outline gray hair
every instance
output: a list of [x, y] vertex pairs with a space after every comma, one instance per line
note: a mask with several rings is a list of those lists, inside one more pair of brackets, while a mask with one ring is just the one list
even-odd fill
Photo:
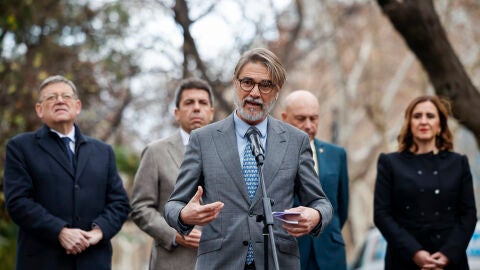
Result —
[[281, 89], [286, 80], [286, 72], [278, 57], [274, 53], [267, 49], [263, 48], [254, 48], [244, 53], [239, 60], [235, 68], [234, 73], [234, 79], [239, 79], [238, 76], [242, 68], [248, 63], [252, 62], [254, 63], [259, 62], [263, 64], [268, 70], [274, 84]]
[[78, 92], [76, 87], [74, 83], [66, 78], [66, 77], [59, 75], [53, 75], [55, 76], [50, 76], [43, 81], [42, 82], [40, 85], [38, 89], [38, 93], [40, 94], [43, 89], [49, 85], [56, 83], [64, 83], [70, 86], [72, 90], [74, 93], [74, 95], [78, 97]]

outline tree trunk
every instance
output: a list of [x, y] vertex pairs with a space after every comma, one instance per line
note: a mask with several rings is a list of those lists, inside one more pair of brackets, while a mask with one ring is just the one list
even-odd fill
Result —
[[434, 7], [432, 0], [406, 0], [402, 1], [390, 0], [376, 0], [384, 13], [390, 20], [395, 28], [404, 39], [408, 46], [416, 56], [426, 71], [437, 95], [446, 98], [451, 102], [453, 115], [460, 123], [473, 132], [478, 145], [480, 145], [480, 94], [465, 71], [463, 66], [454, 51], [449, 41], [437, 14]]

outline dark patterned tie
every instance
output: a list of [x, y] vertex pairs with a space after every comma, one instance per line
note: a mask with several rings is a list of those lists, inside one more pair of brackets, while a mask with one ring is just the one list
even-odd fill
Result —
[[66, 148], [70, 163], [71, 163], [73, 168], [75, 169], [74, 154], [70, 147], [70, 145], [71, 139], [68, 137], [63, 137], [61, 138]]
[[[249, 198], [252, 203], [258, 186], [258, 170], [256, 162], [254, 157], [252, 153], [251, 145], [249, 141], [246, 146], [244, 151], [243, 164], [243, 172]], [[254, 250], [253, 243], [249, 243], [248, 248], [246, 262], [247, 265], [251, 264], [254, 260]]]

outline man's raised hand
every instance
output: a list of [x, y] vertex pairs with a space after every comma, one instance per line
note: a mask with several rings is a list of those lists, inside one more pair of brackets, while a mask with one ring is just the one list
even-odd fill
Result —
[[202, 205], [200, 201], [203, 194], [203, 190], [201, 186], [198, 186], [197, 191], [195, 194], [185, 207], [181, 210], [180, 217], [182, 223], [186, 225], [205, 225], [217, 218], [220, 212], [224, 205], [225, 204], [219, 201], [204, 205]]

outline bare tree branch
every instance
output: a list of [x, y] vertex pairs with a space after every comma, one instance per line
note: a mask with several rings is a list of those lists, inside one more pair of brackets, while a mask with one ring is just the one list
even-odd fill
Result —
[[[190, 59], [192, 59], [196, 65], [196, 67], [201, 73], [203, 78], [211, 84], [214, 90], [213, 90], [217, 103], [221, 110], [226, 111], [232, 111], [232, 105], [225, 100], [223, 96], [219, 90], [223, 90], [224, 89], [216, 89], [220, 85], [212, 83], [214, 82], [209, 78], [206, 67], [198, 52], [196, 44], [190, 32], [190, 27], [192, 23], [188, 15], [189, 11], [188, 6], [185, 0], [177, 0], [173, 9], [175, 16], [174, 16], [176, 23], [180, 25], [183, 31], [184, 40], [183, 47], [184, 60], [183, 67], [183, 71], [184, 77], [190, 76], [191, 74], [189, 70]], [[215, 85], [217, 87], [213, 87]]]
[[99, 133], [99, 138], [104, 141], [107, 141], [113, 134], [121, 123], [123, 113], [126, 108], [130, 103], [132, 100], [132, 95], [129, 87], [123, 91], [122, 95], [124, 96], [121, 103], [120, 104], [117, 109], [114, 110], [111, 114], [107, 116], [108, 121], [110, 124], [100, 135]]
[[279, 50], [278, 55], [284, 65], [287, 69], [296, 61], [299, 59], [293, 54], [295, 45], [298, 40], [301, 32], [304, 19], [304, 10], [303, 12], [304, 6], [302, 0], [295, 0], [295, 9], [297, 18], [296, 22], [290, 30], [286, 29], [280, 25], [278, 25], [279, 31], [288, 32], [286, 40], [282, 41], [282, 46]]
[[451, 101], [453, 115], [460, 123], [464, 125], [474, 133], [477, 142], [480, 146], [480, 107], [480, 94], [473, 84], [463, 67], [452, 47], [442, 26], [433, 4], [432, 0], [411, 1], [377, 0], [385, 15], [388, 17], [395, 28], [404, 39], [408, 46], [414, 53], [417, 57], [426, 71], [437, 95], [447, 98]]

